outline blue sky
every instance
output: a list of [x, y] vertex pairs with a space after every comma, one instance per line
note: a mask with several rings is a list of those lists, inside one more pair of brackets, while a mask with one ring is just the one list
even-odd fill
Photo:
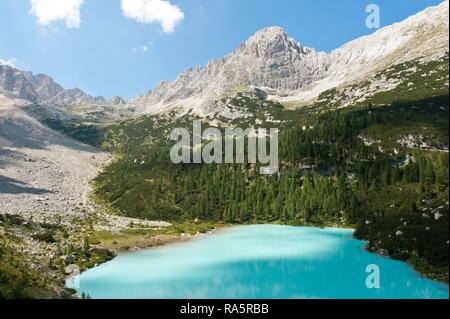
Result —
[[[198, 65], [203, 66], [211, 59], [228, 54], [259, 29], [267, 26], [278, 25], [304, 45], [321, 50], [329, 51], [352, 39], [376, 31], [365, 27], [366, 6], [371, 3], [379, 5], [381, 12], [381, 25], [385, 26], [401, 20], [429, 6], [439, 4], [441, 0], [261, 0], [170, 0], [170, 3], [164, 0], [85, 0], [79, 8], [79, 16], [71, 15], [60, 20], [51, 20], [59, 12], [46, 12], [44, 6], [40, 12], [31, 12], [32, 4], [53, 0], [0, 0], [0, 60], [13, 62], [17, 68], [50, 75], [65, 88], [79, 87], [90, 94], [108, 96], [119, 95], [128, 98], [154, 88], [160, 80], [173, 80], [184, 69]], [[148, 2], [156, 5], [146, 7], [145, 17], [139, 5]], [[120, 1], [128, 1], [129, 6], [124, 15]], [[76, 3], [84, 0], [57, 0]]]

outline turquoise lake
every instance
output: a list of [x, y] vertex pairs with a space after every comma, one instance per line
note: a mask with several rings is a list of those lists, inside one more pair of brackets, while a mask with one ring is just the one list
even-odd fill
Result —
[[[211, 235], [202, 236], [186, 243], [120, 255], [111, 261], [83, 273], [78, 277], [79, 285], [78, 293], [86, 292], [93, 298], [181, 299], [240, 298], [258, 299], [263, 298], [332, 298], [336, 299], [357, 298], [369, 299], [374, 298], [449, 298], [449, 291], [447, 285], [425, 279], [413, 270], [408, 264], [375, 255], [364, 250], [365, 242], [352, 238], [352, 230], [329, 228], [324, 229], [316, 228], [269, 225], [255, 225], [235, 227], [219, 231]], [[367, 265], [378, 265], [380, 272], [380, 289], [370, 289], [366, 287]]]

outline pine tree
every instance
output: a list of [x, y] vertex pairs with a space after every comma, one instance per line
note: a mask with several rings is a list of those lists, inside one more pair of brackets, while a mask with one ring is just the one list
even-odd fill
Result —
[[87, 237], [86, 236], [83, 240], [83, 246], [82, 250], [84, 255], [88, 255], [89, 251], [89, 241]]

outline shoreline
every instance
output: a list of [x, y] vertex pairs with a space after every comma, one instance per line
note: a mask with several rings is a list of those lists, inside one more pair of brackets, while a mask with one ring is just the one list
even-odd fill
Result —
[[[251, 223], [247, 224], [222, 224], [213, 228], [205, 233], [189, 234], [184, 235], [186, 236], [174, 235], [156, 235], [152, 237], [153, 243], [146, 245], [147, 244], [140, 245], [127, 249], [120, 249], [124, 247], [122, 247], [111, 251], [118, 255], [129, 253], [137, 252], [145, 250], [154, 249], [164, 248], [168, 246], [180, 245], [203, 237], [207, 237], [215, 234], [226, 229], [227, 229], [245, 226], [272, 225], [276, 226], [295, 227], [299, 227], [323, 229], [336, 229], [352, 231], [351, 236], [356, 240], [360, 240], [352, 236], [356, 230], [349, 226], [344, 226], [340, 227], [336, 225], [323, 226], [305, 225], [289, 225], [273, 223]], [[154, 241], [157, 240], [156, 244]]]
[[117, 256], [129, 253], [139, 252], [141, 251], [159, 249], [179, 245], [193, 241], [200, 238], [209, 236], [217, 233], [224, 229], [230, 228], [235, 226], [224, 226], [222, 227], [218, 227], [211, 230], [206, 233], [193, 234], [186, 234], [185, 236], [167, 235], [160, 235], [154, 236], [153, 240], [157, 240], [156, 245], [141, 245], [125, 250], [126, 249], [120, 249], [120, 247], [117, 251], [113, 251], [117, 254]]
[[[189, 236], [177, 237], [172, 237], [173, 240], [167, 241], [158, 246], [154, 247], [147, 247], [149, 248], [142, 247], [136, 250], [123, 251], [119, 253], [118, 257], [123, 254], [133, 253], [141, 251], [157, 249], [168, 247], [172, 245], [180, 245], [188, 242], [192, 240], [199, 239], [204, 237], [206, 239], [209, 235], [213, 235], [218, 233], [229, 228], [236, 227], [254, 226], [263, 225], [271, 225], [280, 226], [295, 227], [308, 228], [323, 229], [323, 227], [293, 226], [274, 224], [248, 224], [242, 225], [231, 225], [228, 227], [224, 227], [216, 228], [212, 231], [205, 234], [198, 234]], [[381, 256], [373, 252], [367, 250], [365, 245], [359, 248], [367, 253], [374, 254], [381, 258], [385, 258], [394, 261], [398, 261], [398, 260], [391, 258], [387, 256]], [[412, 267], [411, 263], [403, 261], [399, 261], [400, 262], [405, 263], [408, 268], [418, 276], [421, 277], [426, 278]], [[367, 243], [365, 240], [358, 239], [352, 236], [347, 239], [351, 240], [355, 240]], [[448, 284], [437, 280], [427, 279], [433, 281], [437, 283], [442, 284], [448, 287]], [[343, 228], [346, 230], [351, 230], [347, 228]], [[339, 229], [338, 227], [334, 227], [335, 229]], [[324, 227], [327, 228], [332, 228], [330, 227]]]
[[[356, 229], [349, 225], [345, 225], [341, 226], [337, 225], [327, 225], [323, 226], [311, 225], [288, 225], [276, 223], [259, 223], [251, 224], [224, 224], [214, 225], [213, 228], [203, 233], [198, 232], [195, 234], [186, 233], [185, 235], [164, 234], [156, 235], [151, 237], [151, 244], [148, 239], [148, 238], [134, 247], [127, 248], [121, 247], [111, 250], [115, 255], [115, 257], [105, 262], [111, 261], [116, 257], [121, 255], [148, 250], [160, 249], [172, 246], [181, 245], [185, 243], [215, 234], [226, 229], [243, 226], [272, 225], [292, 227], [299, 227], [325, 229], [338, 229], [352, 231], [351, 238], [355, 240], [363, 241], [365, 244], [362, 248], [367, 252], [382, 258], [387, 258], [392, 260], [406, 263], [412, 270], [420, 276], [426, 279], [441, 283], [445, 285], [449, 286], [449, 283], [435, 278], [430, 278], [427, 274], [420, 271], [411, 261], [395, 259], [388, 255], [384, 255], [380, 254], [376, 251], [371, 251], [369, 245], [369, 241], [365, 239], [359, 239], [354, 236]], [[86, 271], [96, 266], [84, 270]]]
[[[218, 232], [224, 229], [232, 227], [237, 225], [222, 223], [199, 223], [191, 222], [183, 224], [170, 223], [169, 226], [157, 228], [127, 228], [117, 232], [97, 232], [98, 242], [104, 247], [117, 255], [151, 249], [156, 249], [172, 245], [176, 245], [188, 242], [199, 238], [208, 236]], [[179, 230], [187, 228], [186, 231]]]

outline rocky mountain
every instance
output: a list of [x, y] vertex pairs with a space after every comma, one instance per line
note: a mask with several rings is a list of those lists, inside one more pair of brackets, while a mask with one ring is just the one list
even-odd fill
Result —
[[354, 40], [329, 53], [322, 52], [306, 47], [287, 35], [281, 27], [269, 27], [258, 32], [229, 55], [210, 62], [204, 67], [197, 67], [186, 70], [172, 83], [162, 82], [152, 91], [143, 96], [139, 96], [129, 101], [129, 106], [143, 113], [157, 113], [163, 111], [177, 111], [180, 115], [189, 112], [197, 115], [204, 116], [217, 112], [223, 99], [242, 91], [256, 91], [269, 99], [286, 103], [289, 102], [296, 106], [312, 102], [323, 92], [330, 89], [349, 85], [362, 80], [373, 74], [394, 65], [420, 58], [428, 61], [442, 58], [449, 50], [449, 27], [448, 16], [449, 2], [445, 0], [439, 6], [431, 7], [403, 21], [381, 29], [371, 35]]
[[[0, 65], [0, 93], [12, 98], [17, 98], [43, 105], [70, 111], [71, 116], [82, 112], [84, 117], [100, 117], [106, 114], [114, 114], [114, 118], [130, 117], [139, 114], [152, 114], [162, 112], [169, 112], [174, 115], [190, 113], [205, 117], [213, 114], [225, 116], [228, 112], [225, 100], [232, 98], [238, 93], [245, 92], [292, 107], [310, 104], [318, 98], [321, 93], [331, 89], [351, 88], [364, 80], [374, 77], [377, 73], [398, 64], [419, 59], [425, 62], [440, 60], [449, 50], [449, 1], [445, 0], [438, 6], [430, 7], [403, 21], [381, 29], [371, 34], [347, 43], [330, 53], [320, 52], [305, 46], [287, 35], [281, 27], [270, 27], [260, 30], [229, 55], [209, 62], [205, 67], [195, 67], [185, 71], [173, 82], [160, 82], [156, 88], [145, 95], [136, 97], [128, 102], [118, 96], [107, 100], [102, 97], [93, 97], [78, 89], [65, 89], [47, 75], [24, 72], [7, 65]], [[390, 89], [393, 83], [377, 81], [377, 90]], [[227, 114], [233, 118], [240, 114]]]
[[103, 97], [94, 97], [87, 94], [80, 89], [66, 89], [57, 83], [50, 77], [44, 74], [38, 74], [36, 75], [31, 72], [22, 71], [7, 65], [0, 65], [0, 92], [14, 99], [20, 99], [41, 105], [56, 106], [91, 105], [94, 106], [108, 106], [125, 105], [125, 100], [119, 97], [114, 97], [108, 100]]
[[58, 84], [54, 82], [52, 78], [48, 76], [43, 74], [39, 74], [35, 75], [31, 72], [24, 72], [23, 74], [29, 83], [33, 86], [35, 93], [36, 98], [36, 102], [42, 102], [47, 101], [56, 96], [60, 94], [64, 91], [64, 88]]
[[0, 65], [0, 93], [4, 93], [6, 95], [12, 95], [17, 98], [18, 98], [32, 102], [37, 102], [37, 96], [35, 88], [28, 80], [24, 73], [18, 70], [7, 65]]

